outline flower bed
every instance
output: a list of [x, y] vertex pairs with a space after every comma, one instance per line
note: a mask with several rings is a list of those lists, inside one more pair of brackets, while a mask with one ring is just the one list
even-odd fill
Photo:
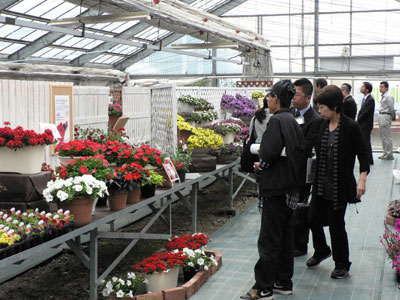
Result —
[[192, 235], [186, 234], [185, 234], [180, 237], [175, 236], [171, 239], [165, 244], [165, 248], [170, 251], [175, 250], [182, 250], [186, 248], [193, 250], [200, 249], [198, 248], [204, 247], [207, 245], [210, 239], [208, 236], [202, 233], [197, 233]]
[[197, 128], [192, 131], [194, 133], [188, 138], [187, 143], [188, 149], [192, 150], [196, 148], [202, 147], [211, 148], [215, 148], [219, 146], [224, 144], [223, 139], [220, 135], [216, 134], [213, 130], [209, 129]]
[[7, 257], [55, 237], [70, 230], [74, 223], [74, 219], [70, 212], [61, 210], [54, 213], [39, 212], [39, 209], [34, 210], [30, 209], [22, 212], [13, 208], [9, 210], [0, 210], [0, 259]]

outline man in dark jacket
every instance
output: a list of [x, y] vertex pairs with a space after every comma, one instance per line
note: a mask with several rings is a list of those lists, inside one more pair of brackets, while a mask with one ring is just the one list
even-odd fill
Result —
[[300, 204], [295, 213], [295, 242], [294, 255], [295, 257], [305, 255], [307, 252], [309, 237], [308, 214], [308, 200], [311, 188], [311, 183], [308, 183], [306, 178], [307, 166], [307, 160], [313, 156], [312, 151], [319, 129], [322, 118], [311, 106], [310, 102], [313, 91], [313, 87], [311, 81], [305, 78], [294, 81], [294, 83], [296, 90], [295, 96], [292, 100], [292, 106], [291, 111], [302, 130], [305, 141], [305, 155], [303, 159], [303, 167], [302, 171], [303, 175], [302, 184], [300, 191], [299, 200]]
[[351, 90], [351, 85], [347, 83], [343, 83], [341, 87], [341, 90], [343, 94], [344, 98], [342, 113], [352, 119], [355, 120], [357, 112], [357, 105], [352, 95], [350, 94]]
[[370, 164], [373, 165], [373, 159], [371, 141], [371, 132], [373, 128], [375, 108], [375, 100], [371, 94], [372, 90], [372, 85], [368, 82], [363, 82], [362, 86], [360, 89], [360, 91], [364, 96], [360, 110], [358, 114], [357, 121], [360, 127], [361, 131], [368, 153]]
[[282, 80], [273, 86], [268, 99], [268, 107], [271, 114], [273, 114], [263, 135], [259, 153], [260, 162], [255, 164], [255, 170], [260, 172], [259, 181], [260, 198], [263, 202], [261, 226], [258, 242], [259, 259], [254, 268], [256, 282], [247, 294], [243, 295], [241, 299], [253, 300], [258, 299], [273, 300], [273, 292], [287, 295], [292, 294], [293, 283], [291, 279], [293, 274], [294, 221], [293, 212], [297, 205], [300, 187], [302, 183], [301, 169], [304, 152], [304, 139], [301, 129], [289, 111], [290, 102], [296, 91], [293, 83], [289, 80]]

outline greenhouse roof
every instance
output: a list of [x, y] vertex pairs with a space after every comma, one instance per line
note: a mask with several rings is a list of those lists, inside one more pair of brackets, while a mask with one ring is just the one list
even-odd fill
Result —
[[[225, 43], [234, 41], [242, 51], [250, 47], [268, 50], [269, 46], [264, 38], [250, 31], [241, 29], [217, 17], [246, 1], [244, 0], [188, 0], [180, 1], [164, 0], [156, 5], [153, 0], [141, 1], [129, 0], [3, 0], [0, 3], [0, 60], [8, 62], [51, 63], [63, 64], [73, 66], [87, 66], [113, 68], [124, 70], [134, 63], [146, 57], [155, 51], [160, 50], [201, 57], [201, 55], [182, 50], [171, 49], [166, 46], [186, 34], [207, 42]], [[50, 25], [50, 20], [78, 17], [106, 15], [134, 11], [148, 11], [152, 19], [135, 20], [79, 25], [72, 25], [65, 27]], [[219, 59], [203, 56], [203, 58]], [[225, 61], [233, 61], [226, 59], [220, 59]]]

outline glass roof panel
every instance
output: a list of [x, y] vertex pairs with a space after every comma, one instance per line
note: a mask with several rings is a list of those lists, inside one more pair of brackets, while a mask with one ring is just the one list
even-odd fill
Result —
[[82, 55], [83, 54], [85, 53], [80, 51], [79, 51], [75, 51], [69, 55], [65, 57], [65, 59], [70, 60], [72, 60]]
[[19, 26], [11, 25], [5, 24], [7, 25], [5, 25], [1, 27], [0, 28], [0, 37], [5, 37], [15, 31], [19, 29], [20, 28]]
[[31, 1], [25, 0], [22, 1], [9, 8], [10, 11], [21, 13], [25, 13], [42, 2], [45, 2], [46, 0], [39, 1], [35, 1], [29, 0]]
[[135, 25], [139, 23], [141, 21], [129, 21], [127, 22], [126, 22], [120, 26], [116, 28], [113, 30], [112, 31], [116, 33], [120, 33]]
[[56, 45], [60, 45], [62, 44], [73, 37], [72, 35], [66, 35], [62, 37], [57, 40], [52, 44]]
[[62, 3], [63, 3], [63, 0], [48, 0], [38, 5], [30, 10], [26, 12], [27, 14], [39, 17], [51, 10]]
[[72, 50], [63, 50], [63, 51], [57, 54], [56, 57], [57, 58], [61, 59], [65, 59], [66, 57], [70, 55], [74, 52], [76, 51]]
[[36, 30], [24, 38], [22, 39], [26, 41], [31, 41], [31, 42], [35, 40], [48, 33], [48, 31]]
[[35, 31], [33, 30], [35, 29], [31, 29], [26, 27], [20, 27], [19, 29], [13, 32], [7, 36], [7, 38], [19, 40], [23, 39], [25, 37]]
[[59, 18], [70, 18], [75, 17], [82, 13], [86, 11], [87, 9], [79, 7], [80, 6], [75, 6], [74, 8], [70, 10], [59, 16]]
[[32, 55], [32, 56], [37, 57], [39, 57], [45, 53], [51, 50], [53, 48], [47, 47], [41, 49], [40, 50], [33, 54]]
[[9, 55], [12, 54], [25, 46], [24, 44], [14, 43], [5, 48], [0, 51], [0, 53]]
[[0, 51], [5, 48], [9, 46], [11, 43], [7, 42], [0, 41]]
[[102, 62], [102, 63], [107, 64], [111, 64], [115, 62], [115, 61], [119, 59], [119, 56], [111, 56], [110, 58]]
[[121, 21], [119, 22], [113, 22], [108, 25], [101, 30], [110, 31], [112, 32], [115, 28], [119, 27], [126, 22]]
[[41, 16], [41, 17], [49, 19], [54, 19], [58, 18], [62, 15], [66, 13], [75, 7], [76, 6], [72, 4], [67, 2], [65, 2], [60, 5], [49, 11]]
[[59, 53], [63, 51], [63, 49], [53, 48], [51, 50], [47, 52], [40, 56], [43, 57], [48, 58], [52, 58]]

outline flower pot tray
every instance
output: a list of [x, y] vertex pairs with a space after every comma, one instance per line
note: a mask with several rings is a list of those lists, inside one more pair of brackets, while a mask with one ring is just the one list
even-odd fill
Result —
[[202, 172], [210, 172], [216, 170], [217, 160], [215, 156], [210, 156], [194, 157], [193, 155], [191, 165], [189, 168], [189, 172], [193, 173]]
[[60, 229], [53, 230], [52, 232], [43, 236], [37, 236], [26, 239], [12, 245], [0, 248], [0, 260], [16, 254], [23, 251], [41, 244], [57, 237], [63, 234], [70, 232], [75, 225], [75, 221], [71, 221]]
[[162, 300], [172, 299], [177, 300], [183, 300], [188, 299], [194, 295], [201, 287], [222, 265], [222, 257], [221, 253], [215, 251], [205, 250], [206, 254], [210, 256], [213, 255], [215, 256], [219, 266], [214, 266], [210, 268], [206, 271], [204, 270], [197, 272], [195, 276], [190, 280], [181, 286], [160, 291], [160, 292], [144, 294], [140, 295], [136, 295], [136, 300], [155, 300], [153, 299]]
[[395, 225], [395, 222], [396, 218], [395, 218], [389, 214], [388, 213], [386, 217], [385, 220], [386, 218], [386, 223], [393, 226]]

